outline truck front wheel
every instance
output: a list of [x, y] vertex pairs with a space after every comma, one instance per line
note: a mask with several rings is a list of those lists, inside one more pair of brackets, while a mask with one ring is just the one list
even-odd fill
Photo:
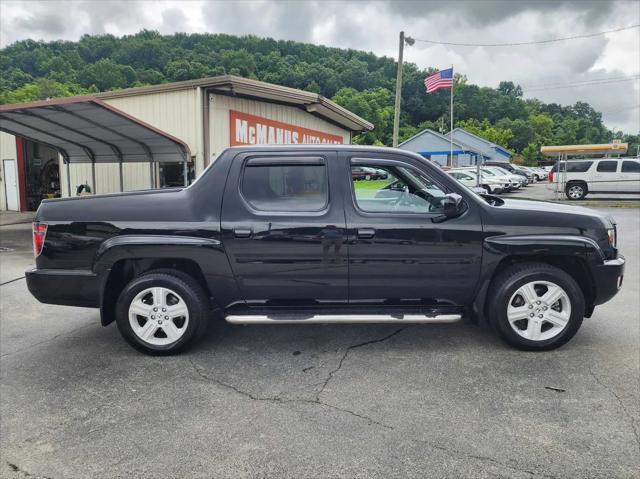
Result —
[[561, 346], [567, 342], [576, 334], [582, 323], [585, 311], [585, 301], [581, 288], [571, 276], [561, 269], [545, 263], [523, 263], [510, 266], [501, 272], [492, 283], [487, 305], [487, 312], [493, 326], [505, 341], [516, 348], [526, 350], [550, 350]]
[[167, 270], [158, 270], [149, 272], [133, 280], [125, 286], [119, 297], [116, 309], [116, 323], [121, 334], [130, 345], [142, 352], [154, 355], [166, 355], [178, 353], [203, 335], [208, 321], [208, 301], [203, 289], [192, 277], [179, 271]]

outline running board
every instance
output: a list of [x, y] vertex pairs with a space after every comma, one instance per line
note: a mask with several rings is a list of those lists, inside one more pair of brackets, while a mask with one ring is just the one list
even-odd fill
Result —
[[281, 314], [274, 314], [270, 315], [229, 315], [225, 317], [226, 321], [233, 324], [304, 324], [373, 323], [451, 323], [459, 321], [462, 317], [460, 314], [447, 314], [435, 315], [413, 314], [396, 314], [392, 315], [378, 314], [347, 314], [343, 315], [331, 314], [320, 314], [308, 316], [303, 315]]

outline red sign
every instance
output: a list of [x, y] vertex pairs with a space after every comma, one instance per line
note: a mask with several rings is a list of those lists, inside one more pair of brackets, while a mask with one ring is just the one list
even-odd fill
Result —
[[245, 145], [294, 144], [343, 144], [343, 136], [332, 134], [310, 129], [236, 111], [230, 110], [230, 146]]

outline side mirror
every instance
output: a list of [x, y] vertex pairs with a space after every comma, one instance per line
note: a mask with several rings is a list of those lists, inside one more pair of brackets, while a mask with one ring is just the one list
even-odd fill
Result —
[[442, 201], [443, 209], [443, 214], [448, 218], [452, 218], [457, 216], [460, 214], [463, 203], [463, 200], [461, 195], [454, 193], [446, 194]]
[[443, 214], [436, 217], [431, 220], [435, 223], [442, 222], [452, 218], [458, 217], [462, 213], [464, 205], [462, 196], [456, 193], [448, 193], [442, 198], [441, 202], [443, 209]]

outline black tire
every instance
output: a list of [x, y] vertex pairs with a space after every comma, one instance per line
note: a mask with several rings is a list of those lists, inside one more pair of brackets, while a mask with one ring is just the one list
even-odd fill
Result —
[[[531, 262], [513, 265], [500, 272], [491, 284], [487, 304], [486, 313], [493, 327], [505, 341], [515, 348], [523, 350], [552, 350], [565, 344], [576, 334], [582, 323], [585, 311], [585, 302], [583, 292], [575, 280], [563, 270], [548, 264]], [[508, 304], [512, 297], [520, 287], [534, 281], [546, 281], [560, 286], [566, 293], [570, 302], [571, 311], [568, 322], [560, 332], [550, 339], [535, 341], [522, 337], [513, 329], [507, 317], [507, 310]]]
[[586, 183], [580, 182], [572, 182], [568, 183], [565, 189], [565, 193], [568, 199], [574, 201], [581, 200], [585, 198], [588, 192], [588, 188]]
[[[209, 301], [203, 289], [197, 281], [189, 275], [177, 270], [166, 269], [150, 271], [128, 283], [120, 294], [116, 308], [116, 322], [118, 329], [125, 340], [136, 349], [144, 353], [152, 355], [166, 355], [177, 354], [201, 338], [204, 334], [209, 321]], [[129, 322], [129, 306], [139, 292], [151, 287], [164, 287], [176, 292], [185, 301], [189, 315], [189, 319], [183, 334], [177, 341], [166, 345], [156, 345], [146, 342], [136, 335]]]

